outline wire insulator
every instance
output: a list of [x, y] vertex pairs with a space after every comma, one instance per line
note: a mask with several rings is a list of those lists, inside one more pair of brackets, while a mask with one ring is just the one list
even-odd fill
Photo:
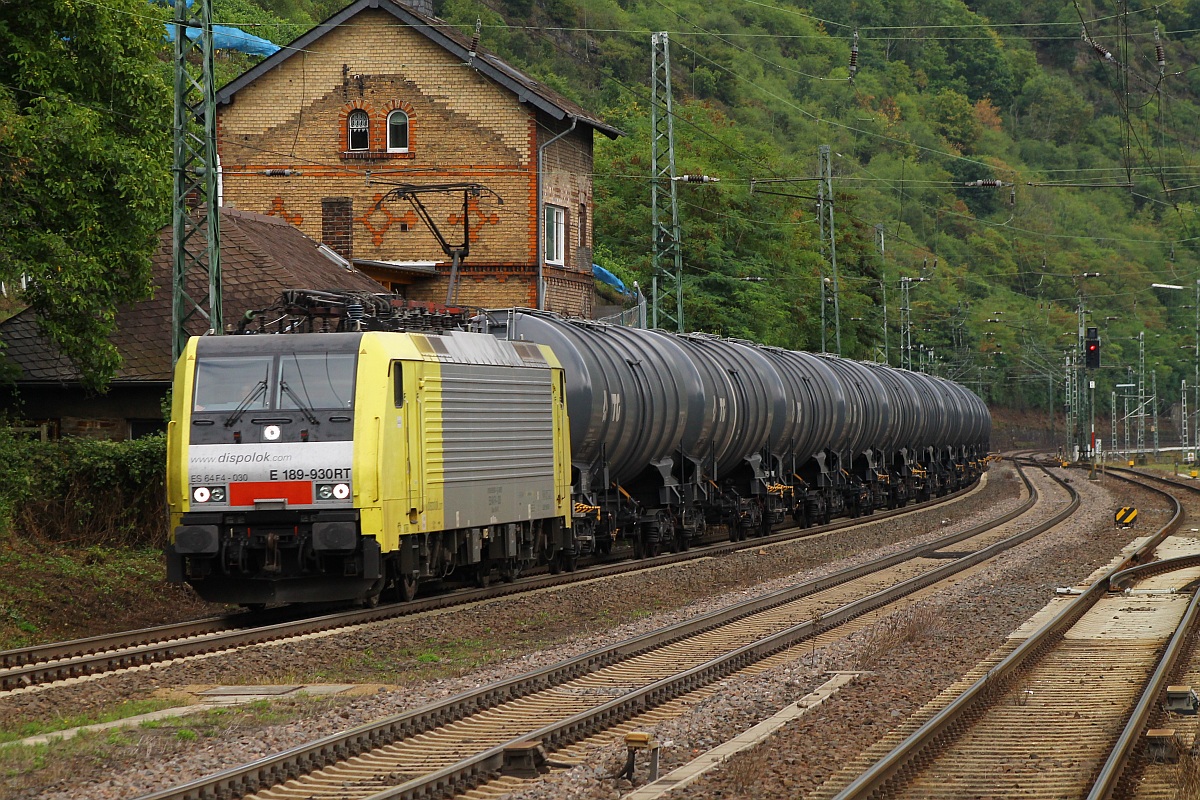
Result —
[[469, 49], [469, 60], [473, 60], [478, 51], [478, 46], [481, 34], [481, 18], [477, 18], [474, 34]]
[[1158, 26], [1156, 25], [1154, 31], [1154, 35], [1156, 59], [1159, 70], [1160, 76], [1165, 76], [1165, 69], [1166, 63], [1165, 54], [1165, 50], [1161, 42]]
[[966, 187], [1001, 187], [1004, 185], [1002, 181], [998, 179], [981, 179], [973, 181], [968, 181], [963, 184]]
[[859, 35], [856, 29], [853, 35], [853, 41], [850, 53], [849, 72], [849, 81], [853, 83], [858, 67], [859, 44], [858, 46]]
[[1082, 39], [1103, 59], [1111, 63], [1116, 64], [1116, 59], [1110, 51], [1094, 40], [1089, 37], [1085, 34]]

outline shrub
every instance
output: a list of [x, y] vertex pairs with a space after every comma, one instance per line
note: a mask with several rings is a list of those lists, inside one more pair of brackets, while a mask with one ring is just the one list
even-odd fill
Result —
[[115, 545], [137, 547], [162, 547], [167, 527], [165, 496], [165, 437], [161, 435], [123, 442], [71, 439], [54, 442], [28, 441], [0, 428], [0, 520], [12, 534], [36, 540], [87, 545]]

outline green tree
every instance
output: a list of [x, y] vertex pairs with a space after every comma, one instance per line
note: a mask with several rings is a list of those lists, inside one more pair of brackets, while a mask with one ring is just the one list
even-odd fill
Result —
[[144, 298], [149, 291], [150, 261], [159, 227], [166, 222], [170, 188], [169, 178], [171, 98], [163, 54], [163, 27], [148, 5], [138, 0], [110, 0], [104, 4], [48, 0], [36, 3], [0, 3], [0, 193], [0, 279], [13, 286], [25, 276], [29, 283], [24, 299], [38, 316], [44, 332], [79, 368], [90, 386], [102, 389], [118, 365], [117, 349], [107, 340], [114, 329], [116, 305]]
[[982, 126], [975, 113], [975, 108], [967, 96], [951, 89], [944, 89], [932, 98], [927, 112], [935, 130], [948, 141], [966, 152], [970, 152], [982, 134]]

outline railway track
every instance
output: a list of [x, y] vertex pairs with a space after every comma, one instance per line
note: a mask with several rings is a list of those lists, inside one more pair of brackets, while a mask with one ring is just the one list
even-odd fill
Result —
[[1126, 795], [1158, 743], [1145, 735], [1152, 721], [1165, 725], [1163, 703], [1170, 680], [1188, 677], [1175, 665], [1186, 664], [1198, 618], [1195, 585], [1200, 578], [1200, 561], [1195, 541], [1169, 538], [1182, 522], [1180, 502], [1161, 490], [1154, 489], [1170, 499], [1176, 512], [1165, 526], [1074, 598], [1064, 599], [1015, 633], [1006, 648], [967, 677], [965, 687], [952, 688], [826, 786], [835, 787], [817, 795], [823, 798], [1011, 796], [1108, 798], [1122, 786], [1121, 797]]
[[430, 706], [373, 723], [181, 786], [145, 796], [144, 800], [179, 800], [217, 796], [243, 796], [256, 791], [259, 798], [341, 797], [374, 799], [434, 796], [477, 787], [507, 792], [513, 779], [503, 773], [528, 770], [536, 748], [562, 752], [572, 744], [634, 721], [687, 694], [711, 692], [713, 683], [742, 670], [754, 670], [810, 638], [965, 571], [1061, 522], [1075, 512], [1080, 500], [1071, 487], [1060, 484], [1071, 500], [1062, 511], [1016, 533], [995, 531], [1038, 504], [1039, 494], [1022, 472], [1031, 500], [1023, 507], [969, 530], [692, 620]]
[[789, 528], [767, 536], [736, 542], [723, 541], [680, 553], [669, 553], [649, 558], [598, 564], [567, 574], [535, 574], [507, 583], [458, 591], [370, 609], [342, 610], [318, 616], [300, 616], [292, 609], [279, 609], [268, 613], [269, 623], [263, 624], [263, 616], [245, 613], [0, 652], [0, 693], [150, 664], [375, 622], [530, 591], [706, 557], [827, 533], [880, 519], [918, 513], [969, 494], [976, 487], [968, 487], [939, 499], [855, 519], [848, 519], [808, 529]]

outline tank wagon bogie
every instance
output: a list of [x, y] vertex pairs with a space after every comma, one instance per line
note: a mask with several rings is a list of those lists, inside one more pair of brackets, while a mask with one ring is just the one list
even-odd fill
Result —
[[[733, 540], [763, 534], [789, 518], [804, 528], [843, 514], [857, 516], [945, 493], [974, 481], [984, 466], [991, 424], [986, 406], [965, 388], [935, 376], [699, 334], [680, 335], [567, 319], [521, 308], [482, 313], [456, 331], [447, 317], [405, 307], [403, 323], [422, 314], [435, 332], [398, 332], [387, 327], [398, 303], [374, 295], [347, 300], [336, 324], [341, 333], [193, 337], [177, 365], [168, 440], [168, 489], [172, 528], [166, 553], [170, 580], [190, 582], [205, 599], [256, 606], [274, 602], [411, 599], [421, 581], [510, 579], [533, 565], [573, 569], [578, 558], [627, 546], [636, 557], [687, 548], [716, 529]], [[294, 292], [284, 296], [289, 309], [338, 309], [334, 293]]]

